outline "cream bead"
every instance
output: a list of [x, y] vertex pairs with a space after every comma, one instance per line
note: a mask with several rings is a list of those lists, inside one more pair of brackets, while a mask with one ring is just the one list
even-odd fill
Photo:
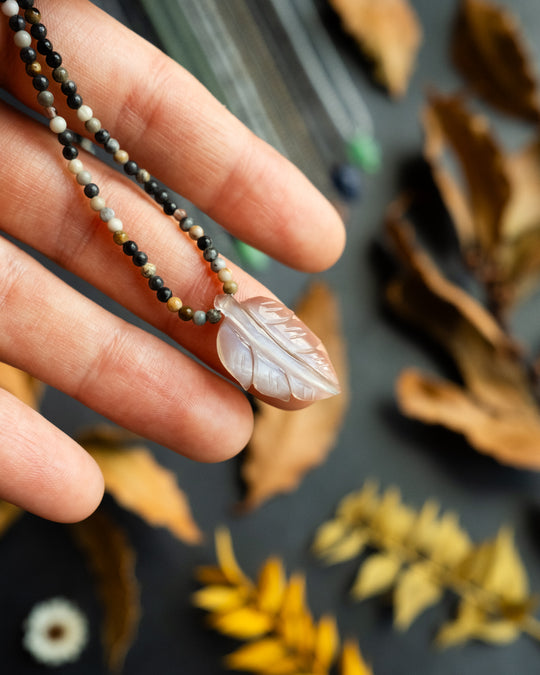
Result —
[[76, 158], [76, 159], [71, 160], [68, 164], [68, 170], [72, 173], [76, 175], [83, 171], [84, 167], [84, 166], [81, 160]]
[[32, 42], [32, 38], [29, 32], [25, 30], [20, 30], [14, 33], [14, 42], [16, 46], [20, 48], [29, 47]]
[[61, 133], [67, 129], [67, 122], [63, 117], [59, 116], [55, 116], [50, 120], [49, 125], [50, 130], [57, 134]]
[[87, 105], [83, 104], [80, 108], [77, 109], [77, 117], [81, 122], [85, 122], [89, 120], [93, 117], [93, 110]]
[[118, 232], [123, 230], [123, 225], [122, 221], [118, 218], [114, 217], [107, 221], [107, 226], [109, 231], [113, 232]]
[[2, 4], [0, 6], [3, 14], [9, 17], [16, 15], [19, 11], [18, 3], [14, 0], [7, 0]]
[[198, 225], [193, 225], [189, 230], [188, 232], [191, 239], [196, 240], [203, 236], [204, 235], [204, 231], [202, 227]]
[[79, 184], [83, 186], [87, 185], [92, 181], [92, 177], [89, 171], [85, 170], [83, 170], [77, 174], [76, 179]]
[[105, 199], [103, 197], [99, 196], [94, 196], [96, 197], [91, 198], [90, 203], [91, 208], [96, 211], [101, 211], [106, 205]]
[[224, 283], [225, 282], [232, 281], [232, 278], [233, 279], [231, 270], [228, 268], [224, 268], [219, 271], [217, 276], [220, 281]]

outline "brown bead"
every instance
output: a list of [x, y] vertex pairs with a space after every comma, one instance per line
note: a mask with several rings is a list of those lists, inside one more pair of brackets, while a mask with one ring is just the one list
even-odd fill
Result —
[[26, 8], [24, 15], [27, 22], [31, 24], [38, 24], [41, 20], [41, 14], [36, 8], [32, 7], [27, 9]]
[[229, 294], [234, 294], [237, 292], [238, 288], [238, 284], [234, 281], [230, 280], [232, 281], [228, 281], [223, 284], [223, 289], [224, 293]]
[[188, 306], [182, 306], [178, 313], [181, 320], [188, 321], [192, 319], [193, 317], [194, 312], [192, 308]]
[[174, 217], [177, 221], [181, 221], [182, 219], [187, 217], [187, 212], [183, 209], [177, 208], [179, 209], [176, 209], [173, 215]]
[[114, 153], [113, 157], [116, 162], [123, 165], [124, 164], [129, 160], [129, 156], [127, 152], [124, 150], [120, 149]]
[[35, 61], [26, 65], [26, 73], [31, 76], [34, 76], [40, 74], [42, 70], [41, 64], [39, 62]]
[[121, 245], [125, 243], [125, 242], [129, 240], [129, 237], [127, 233], [123, 231], [116, 231], [113, 235], [113, 239], [116, 244]]
[[176, 296], [172, 296], [167, 302], [167, 307], [170, 311], [174, 313], [179, 311], [181, 309], [183, 304], [180, 298]]

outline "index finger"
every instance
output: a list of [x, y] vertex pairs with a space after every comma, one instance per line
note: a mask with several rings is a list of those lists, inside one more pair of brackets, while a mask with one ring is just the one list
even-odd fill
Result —
[[[133, 158], [168, 186], [184, 196], [238, 237], [289, 265], [305, 271], [319, 271], [334, 263], [344, 247], [344, 228], [333, 207], [294, 166], [267, 144], [257, 138], [232, 115], [190, 74], [150, 44], [85, 0], [66, 2], [52, 0], [46, 4], [45, 22], [54, 46], [62, 55], [71, 78], [77, 83], [84, 101]], [[31, 82], [20, 76], [20, 64], [5, 68], [3, 85], [27, 104], [37, 108]], [[15, 64], [16, 52], [3, 44], [7, 59]], [[69, 114], [58, 96], [57, 106], [71, 121], [73, 113]], [[1, 35], [5, 44], [7, 34], [5, 30]]]

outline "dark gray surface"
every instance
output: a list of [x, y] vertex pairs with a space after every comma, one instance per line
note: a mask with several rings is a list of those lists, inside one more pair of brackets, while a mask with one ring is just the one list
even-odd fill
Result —
[[[525, 636], [506, 648], [473, 644], [439, 653], [430, 643], [438, 627], [451, 616], [455, 600], [450, 596], [422, 615], [404, 635], [392, 631], [390, 610], [379, 598], [353, 605], [346, 596], [357, 562], [322, 569], [306, 550], [318, 525], [331, 514], [339, 500], [348, 492], [359, 488], [368, 477], [378, 477], [383, 485], [398, 484], [407, 503], [418, 508], [429, 496], [439, 498], [443, 508], [459, 511], [464, 526], [476, 541], [494, 535], [503, 522], [515, 526], [517, 543], [529, 571], [532, 589], [540, 589], [540, 539], [536, 521], [540, 506], [540, 478], [534, 473], [503, 467], [471, 450], [462, 439], [442, 430], [426, 428], [401, 418], [393, 401], [393, 380], [409, 364], [442, 373], [444, 364], [420, 342], [388, 318], [381, 309], [376, 257], [371, 254], [386, 205], [396, 195], [403, 170], [419, 154], [421, 143], [418, 115], [427, 86], [434, 85], [449, 92], [462, 83], [448, 61], [448, 36], [457, 1], [414, 0], [426, 37], [409, 93], [403, 101], [394, 104], [368, 81], [347, 39], [342, 47], [376, 120], [384, 154], [384, 172], [367, 182], [364, 199], [349, 224], [349, 243], [341, 262], [323, 276], [338, 292], [343, 309], [351, 363], [352, 404], [337, 446], [324, 466], [310, 473], [295, 494], [274, 499], [251, 515], [236, 517], [232, 509], [243, 493], [238, 477], [240, 458], [218, 465], [199, 465], [153, 445], [158, 459], [177, 474], [179, 483], [189, 495], [195, 518], [208, 536], [205, 545], [192, 548], [179, 543], [164, 531], [154, 530], [108, 501], [106, 505], [123, 525], [138, 554], [137, 571], [142, 587], [144, 612], [137, 641], [126, 658], [126, 675], [221, 674], [220, 659], [237, 644], [205, 630], [201, 615], [190, 608], [194, 566], [214, 561], [212, 533], [217, 524], [229, 525], [241, 565], [252, 576], [269, 554], [283, 555], [289, 572], [300, 568], [307, 572], [309, 601], [315, 615], [336, 612], [342, 634], [355, 636], [377, 675], [527, 675], [540, 672], [540, 646]], [[27, 516], [0, 541], [1, 673], [36, 675], [44, 670], [32, 664], [20, 649], [20, 623], [36, 601], [59, 594], [74, 598], [90, 615], [93, 641], [80, 662], [57, 672], [96, 675], [105, 673], [99, 642], [100, 609], [90, 579], [65, 527]], [[44, 400], [44, 414], [69, 434], [99, 419], [94, 413], [51, 389]], [[304, 276], [274, 265], [268, 274], [268, 283], [286, 302], [293, 302], [307, 282]], [[540, 299], [537, 295], [516, 315], [516, 332], [539, 346]], [[535, 0], [516, 0], [506, 3], [520, 15], [533, 50], [540, 32], [540, 7]], [[501, 119], [498, 124], [508, 144], [524, 136], [520, 127]], [[96, 300], [120, 312], [106, 298], [73, 281]], [[119, 16], [124, 16], [118, 3], [105, 1], [97, 3]]]

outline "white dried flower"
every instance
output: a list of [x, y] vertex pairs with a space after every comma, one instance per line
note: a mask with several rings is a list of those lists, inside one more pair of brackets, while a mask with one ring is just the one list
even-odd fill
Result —
[[86, 617], [73, 603], [66, 599], [59, 597], [41, 602], [34, 606], [24, 623], [23, 645], [38, 662], [50, 666], [59, 666], [77, 659], [88, 642], [88, 623]]

